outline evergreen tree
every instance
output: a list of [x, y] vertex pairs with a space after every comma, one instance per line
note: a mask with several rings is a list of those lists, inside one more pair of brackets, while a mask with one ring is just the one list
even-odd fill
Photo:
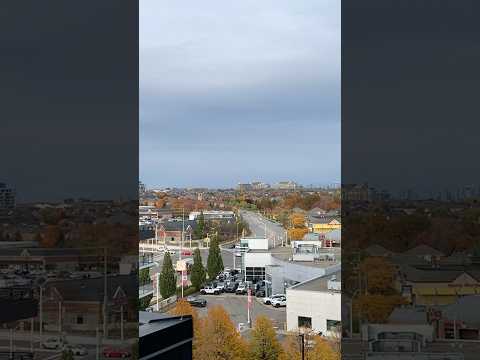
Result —
[[270, 320], [265, 315], [259, 315], [256, 320], [252, 331], [249, 349], [250, 349], [250, 358], [261, 360], [278, 360], [280, 355], [282, 352], [282, 348], [276, 337], [276, 333]]
[[141, 269], [139, 273], [139, 285], [143, 285], [148, 284], [151, 280], [150, 273], [149, 269]]
[[137, 299], [137, 306], [139, 311], [144, 311], [150, 306], [152, 298], [153, 298], [153, 294], [151, 294], [146, 296], [145, 296], [140, 299]]
[[214, 279], [224, 268], [223, 262], [219, 246], [217, 237], [215, 236], [210, 242], [209, 252], [207, 262], [207, 270], [209, 279]]
[[205, 220], [203, 212], [202, 211], [198, 217], [197, 224], [197, 225], [194, 231], [194, 234], [197, 239], [203, 239], [205, 236], [206, 227], [205, 224]]
[[176, 293], [176, 276], [175, 272], [169, 252], [165, 252], [162, 269], [160, 275], [160, 290], [161, 296], [165, 299], [170, 297]]
[[191, 282], [194, 287], [198, 290], [199, 290], [204, 283], [206, 279], [206, 273], [203, 265], [201, 256], [200, 251], [197, 247], [194, 252], [193, 262], [194, 261], [191, 271]]

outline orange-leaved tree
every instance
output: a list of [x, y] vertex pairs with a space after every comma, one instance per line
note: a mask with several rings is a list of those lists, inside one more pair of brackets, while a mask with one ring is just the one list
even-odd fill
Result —
[[196, 355], [195, 360], [244, 360], [248, 359], [247, 354], [248, 353], [246, 344], [235, 327], [228, 314], [223, 307], [217, 305], [209, 309], [206, 317], [202, 318], [201, 329], [197, 342]]
[[295, 240], [301, 240], [308, 231], [307, 227], [305, 225], [305, 217], [303, 214], [297, 213], [293, 213], [290, 217], [291, 228], [288, 231], [288, 235], [290, 239]]
[[249, 359], [268, 360], [278, 360], [283, 350], [276, 337], [276, 333], [271, 320], [264, 315], [261, 315], [256, 318], [253, 329], [251, 333], [251, 339], [249, 345], [250, 355]]
[[365, 275], [366, 279], [365, 279], [367, 286], [366, 286], [369, 293], [380, 294], [390, 293], [393, 287], [393, 283], [395, 274], [395, 268], [388, 260], [383, 257], [366, 257], [362, 262], [360, 266], [361, 273]]
[[362, 318], [367, 319], [371, 323], [385, 323], [392, 312], [398, 306], [406, 304], [407, 300], [400, 295], [396, 294], [389, 295], [383, 294], [371, 294], [367, 295], [362, 295], [353, 301], [354, 312], [361, 314]]

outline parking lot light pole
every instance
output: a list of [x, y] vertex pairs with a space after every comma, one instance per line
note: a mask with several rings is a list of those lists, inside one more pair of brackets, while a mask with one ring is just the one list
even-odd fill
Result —
[[159, 293], [160, 287], [160, 272], [157, 272], [156, 275], [156, 307], [157, 313], [159, 310], [160, 292]]

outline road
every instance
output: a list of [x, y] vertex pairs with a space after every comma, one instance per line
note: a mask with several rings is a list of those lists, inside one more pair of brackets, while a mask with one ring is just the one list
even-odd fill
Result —
[[264, 237], [266, 236], [270, 239], [275, 240], [275, 245], [277, 246], [286, 240], [286, 236], [285, 231], [281, 224], [272, 221], [255, 212], [244, 210], [240, 210], [240, 213], [244, 221], [248, 223], [251, 232], [251, 236], [258, 237]]
[[[34, 355], [34, 359], [39, 360], [49, 360], [60, 359], [62, 351], [46, 349], [39, 348], [39, 343], [35, 341], [33, 349]], [[14, 346], [13, 351], [22, 352], [30, 352], [31, 347], [30, 341], [20, 340], [15, 340], [13, 344]], [[85, 345], [88, 351], [88, 354], [84, 356], [75, 356], [74, 359], [77, 360], [96, 360], [96, 347], [93, 345]], [[0, 352], [10, 352], [10, 344], [9, 340], [4, 339], [0, 339]], [[100, 350], [100, 358], [104, 358], [103, 356]]]

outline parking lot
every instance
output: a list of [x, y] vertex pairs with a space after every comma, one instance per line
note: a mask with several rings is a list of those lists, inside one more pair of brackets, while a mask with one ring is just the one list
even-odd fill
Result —
[[[219, 295], [199, 295], [199, 297], [207, 300], [207, 308], [198, 308], [198, 311], [201, 316], [205, 315], [210, 307], [217, 305], [223, 306], [227, 312], [237, 328], [240, 323], [247, 324], [247, 295], [237, 295], [228, 293], [224, 293]], [[283, 329], [286, 321], [286, 308], [275, 308], [269, 305], [264, 305], [261, 298], [254, 298], [252, 303], [251, 314], [252, 323], [258, 315], [265, 315], [273, 322], [274, 326], [280, 330]]]

